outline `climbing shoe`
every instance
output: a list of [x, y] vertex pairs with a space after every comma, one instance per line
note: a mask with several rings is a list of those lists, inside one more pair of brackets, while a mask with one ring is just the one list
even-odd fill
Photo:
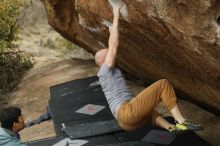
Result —
[[169, 127], [168, 130], [170, 133], [175, 135], [179, 133], [181, 131], [175, 126], [173, 127]]
[[177, 129], [183, 131], [187, 130], [191, 130], [193, 131], [196, 130], [194, 131], [199, 130], [203, 130], [203, 129], [202, 125], [193, 123], [188, 121], [189, 120], [185, 120], [182, 124], [178, 124], [177, 122], [176, 127]]

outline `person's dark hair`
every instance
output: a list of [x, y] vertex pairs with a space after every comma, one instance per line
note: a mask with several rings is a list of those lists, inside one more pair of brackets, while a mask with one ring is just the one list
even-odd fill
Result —
[[12, 130], [13, 124], [14, 122], [18, 122], [19, 115], [20, 117], [21, 115], [21, 109], [17, 107], [7, 107], [9, 108], [5, 108], [0, 114], [0, 119], [1, 125], [2, 127], [7, 129]]

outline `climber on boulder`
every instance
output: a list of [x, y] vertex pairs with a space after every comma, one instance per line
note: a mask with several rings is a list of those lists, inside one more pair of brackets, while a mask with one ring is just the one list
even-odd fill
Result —
[[[123, 129], [128, 131], [135, 130], [142, 127], [148, 123], [159, 126], [166, 129], [172, 133], [178, 133], [179, 131], [192, 130], [201, 130], [202, 126], [198, 124], [194, 124], [185, 119], [178, 108], [176, 95], [172, 86], [167, 79], [162, 79], [154, 83], [134, 97], [128, 89], [126, 85], [125, 81], [119, 69], [115, 67], [116, 58], [119, 44], [119, 35], [118, 26], [120, 14], [120, 5], [115, 5], [113, 8], [113, 15], [114, 13], [113, 23], [112, 27], [109, 29], [110, 33], [108, 44], [108, 49], [103, 49], [97, 52], [95, 56], [95, 60], [97, 65], [101, 67], [97, 75], [102, 88], [107, 100], [112, 113], [118, 122], [118, 123]], [[168, 109], [171, 113], [177, 123], [175, 124], [170, 123], [159, 114], [155, 111], [155, 107], [162, 101], [163, 101]]]

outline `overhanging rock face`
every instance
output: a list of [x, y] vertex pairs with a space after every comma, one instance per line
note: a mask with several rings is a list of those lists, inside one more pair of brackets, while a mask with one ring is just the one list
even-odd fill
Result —
[[167, 78], [174, 86], [192, 97], [196, 101], [205, 105], [213, 110], [213, 112], [220, 113], [220, 22], [220, 1], [214, 0], [175, 0], [168, 0], [115, 0], [41, 0], [45, 7], [47, 12], [49, 24], [60, 34], [74, 43], [86, 49], [93, 54], [99, 50], [107, 46], [109, 33], [108, 28], [112, 23], [113, 16], [111, 6], [117, 2], [122, 2], [123, 6], [121, 10], [120, 24], [119, 28], [120, 34], [120, 46], [117, 63], [120, 68], [144, 80], [151, 79], [156, 80], [162, 78]]

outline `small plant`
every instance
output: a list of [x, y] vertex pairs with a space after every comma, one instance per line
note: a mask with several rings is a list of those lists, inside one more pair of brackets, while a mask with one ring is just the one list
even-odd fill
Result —
[[67, 56], [71, 57], [72, 58], [77, 58], [86, 60], [89, 59], [94, 59], [94, 56], [82, 48], [67, 40], [61, 37], [57, 37], [55, 40], [57, 50], [58, 49], [62, 49], [62, 53], [60, 57]]
[[61, 37], [59, 37], [55, 39], [56, 44], [57, 48], [62, 49], [64, 49], [71, 50], [80, 48], [71, 42]]
[[52, 39], [48, 38], [44, 44], [43, 43], [43, 47], [47, 47], [51, 49], [55, 49], [56, 48], [55, 44]]

